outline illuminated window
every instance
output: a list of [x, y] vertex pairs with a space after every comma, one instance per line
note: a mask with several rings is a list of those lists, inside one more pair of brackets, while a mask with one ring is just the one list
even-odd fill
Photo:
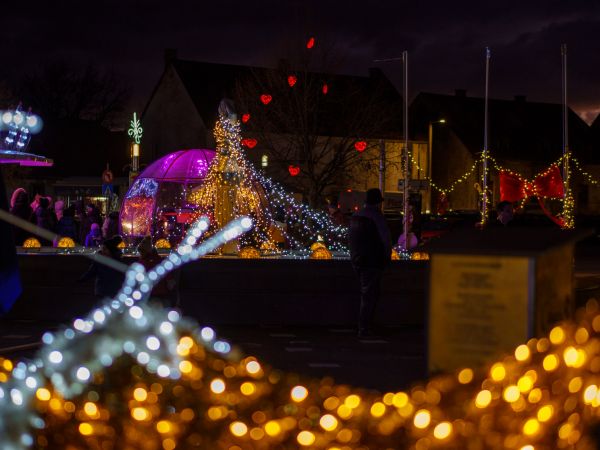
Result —
[[268, 165], [268, 155], [262, 155], [261, 160], [261, 167], [267, 167]]

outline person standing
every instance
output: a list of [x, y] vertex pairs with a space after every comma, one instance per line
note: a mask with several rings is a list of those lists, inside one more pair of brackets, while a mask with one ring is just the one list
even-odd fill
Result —
[[[39, 201], [38, 206], [34, 212], [33, 220], [31, 221], [39, 227], [51, 231], [55, 231], [56, 224], [54, 220], [54, 216], [49, 208], [50, 201], [45, 197], [40, 197]], [[53, 244], [45, 239], [41, 239], [41, 244], [48, 247]]]
[[[26, 221], [31, 221], [33, 212], [29, 204], [27, 191], [23, 188], [17, 188], [13, 193], [11, 197], [10, 208], [10, 213]], [[22, 245], [24, 241], [28, 236], [28, 232], [19, 227], [13, 226], [13, 233], [16, 245]]]
[[[98, 298], [113, 297], [117, 294], [123, 283], [124, 279], [124, 274], [113, 268], [98, 262], [94, 261], [85, 273], [77, 280], [81, 282], [93, 277], [95, 278], [94, 293]], [[122, 241], [121, 237], [117, 235], [103, 243], [100, 249], [99, 253], [115, 260], [122, 263], [121, 251], [118, 247]]]
[[106, 240], [111, 238], [114, 236], [119, 234], [119, 215], [118, 211], [111, 211], [106, 217], [102, 225], [102, 237]]
[[[78, 236], [77, 225], [74, 218], [75, 213], [75, 209], [73, 205], [66, 208], [61, 208], [56, 210], [57, 214], [57, 218], [59, 216], [56, 228], [56, 232], [59, 236], [64, 237], [69, 237], [76, 241], [78, 240]], [[56, 206], [57, 208], [62, 201], [57, 201]]]
[[[143, 265], [147, 272], [148, 272], [158, 265], [163, 259], [158, 253], [153, 244], [150, 236], [145, 236], [139, 244], [138, 243], [137, 249], [140, 256], [138, 262]], [[172, 297], [176, 283], [173, 272], [170, 272], [157, 284], [153, 288], [151, 295], [151, 297], [157, 300], [165, 306], [175, 306]]]
[[101, 223], [100, 214], [97, 208], [92, 202], [86, 205], [84, 214], [81, 216], [80, 233], [80, 242], [85, 243], [86, 238], [90, 231], [93, 223], [97, 223], [100, 229]]
[[365, 206], [352, 216], [350, 220], [349, 235], [350, 256], [353, 267], [359, 279], [361, 298], [359, 314], [358, 332], [359, 338], [372, 334], [371, 327], [375, 309], [380, 293], [381, 280], [384, 268], [388, 265], [391, 259], [391, 236], [382, 211], [383, 196], [379, 189], [375, 188], [367, 190]]

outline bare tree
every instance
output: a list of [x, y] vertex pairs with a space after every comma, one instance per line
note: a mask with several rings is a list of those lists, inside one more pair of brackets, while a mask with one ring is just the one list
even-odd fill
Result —
[[[236, 100], [241, 113], [251, 114], [245, 126], [249, 135], [253, 135], [270, 156], [270, 164], [278, 167], [279, 175], [286, 174], [289, 166], [297, 166], [301, 169], [296, 177], [286, 176], [287, 184], [294, 189], [307, 194], [311, 205], [316, 206], [327, 191], [339, 185], [360, 172], [357, 166], [373, 163], [366, 158], [368, 152], [360, 153], [355, 146], [357, 142], [365, 141], [370, 145], [376, 145], [376, 138], [390, 137], [390, 130], [401, 130], [401, 105], [400, 96], [381, 72], [373, 71], [370, 77], [341, 76], [314, 69], [312, 50], [308, 49], [294, 62], [282, 61], [277, 69], [252, 69], [245, 79], [239, 80], [236, 89]], [[326, 66], [330, 56], [326, 52], [319, 54], [321, 66]]]
[[92, 64], [84, 66], [79, 66], [62, 61], [54, 61], [43, 64], [40, 69], [18, 80], [13, 89], [17, 96], [27, 107], [31, 107], [46, 120], [59, 119], [76, 119], [94, 121], [106, 126], [112, 125], [122, 111], [129, 96], [129, 89], [111, 72], [102, 70]]

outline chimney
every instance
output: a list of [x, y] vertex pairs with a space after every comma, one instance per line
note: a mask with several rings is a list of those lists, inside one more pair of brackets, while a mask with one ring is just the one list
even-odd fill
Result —
[[167, 67], [174, 62], [177, 58], [177, 49], [170, 48], [166, 48], [168, 49], [165, 49], [164, 56], [165, 68]]
[[455, 96], [461, 98], [466, 98], [467, 94], [467, 90], [465, 89], [455, 89]]
[[526, 96], [524, 95], [515, 95], [514, 97], [514, 101], [520, 103], [525, 103], [526, 101]]

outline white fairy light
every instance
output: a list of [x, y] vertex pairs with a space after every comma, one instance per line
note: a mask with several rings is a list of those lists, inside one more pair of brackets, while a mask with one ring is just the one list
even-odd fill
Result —
[[129, 309], [129, 315], [135, 319], [138, 319], [142, 317], [143, 315], [143, 310], [138, 306], [134, 306]]
[[79, 380], [84, 381], [86, 381], [91, 378], [90, 377], [91, 375], [89, 369], [85, 367], [79, 367], [81, 368], [77, 369], [76, 376]]
[[161, 333], [161, 334], [166, 335], [170, 334], [173, 330], [173, 325], [169, 322], [162, 322], [159, 329]]
[[158, 350], [160, 347], [160, 341], [157, 337], [153, 336], [149, 336], [146, 340], [146, 346], [151, 350]]
[[54, 350], [56, 351], [52, 351], [48, 356], [48, 359], [51, 363], [58, 364], [63, 361], [63, 357], [61, 352]]
[[158, 375], [164, 378], [169, 376], [171, 371], [170, 370], [168, 366], [163, 364], [158, 366], [156, 371]]
[[37, 387], [37, 382], [34, 377], [29, 376], [31, 377], [27, 377], [25, 381], [26, 386], [30, 388], [31, 389], [35, 389], [33, 388]]
[[[201, 257], [222, 245], [228, 237], [235, 237], [252, 226], [252, 220], [242, 218], [236, 220], [180, 257], [173, 253], [148, 274], [141, 264], [134, 264], [127, 270], [124, 285], [114, 299], [107, 299], [103, 305], [91, 311], [88, 316], [74, 321], [73, 328], [66, 328], [56, 333], [45, 333], [42, 338], [43, 345], [33, 363], [28, 365], [22, 362], [18, 363], [4, 389], [0, 388], [0, 431], [3, 441], [0, 448], [25, 448], [34, 445], [22, 436], [29, 436], [31, 428], [44, 428], [44, 423], [30, 407], [37, 386], [48, 384], [65, 399], [80, 395], [96, 373], [111, 365], [124, 352], [130, 354], [150, 372], [173, 379], [180, 377], [181, 373], [178, 369], [181, 358], [177, 352], [177, 344], [181, 336], [195, 334], [199, 328], [191, 319], [181, 320], [180, 314], [174, 310], [165, 310], [158, 306], [149, 305], [142, 301], [136, 304], [133, 300], [144, 300], [153, 286], [174, 266]], [[199, 237], [208, 227], [208, 221], [201, 219], [191, 227], [189, 235]], [[224, 341], [217, 341], [214, 345], [218, 352], [227, 353], [232, 347]], [[204, 327], [204, 336], [212, 340], [216, 337], [212, 329]], [[13, 407], [18, 407], [17, 414], [6, 405], [7, 397]], [[145, 346], [153, 353], [138, 351]], [[156, 331], [160, 333], [162, 341], [155, 336]], [[132, 318], [137, 326], [130, 326]]]
[[101, 310], [95, 310], [93, 314], [93, 319], [98, 323], [103, 323], [106, 317], [105, 313]]
[[137, 356], [137, 361], [141, 364], [148, 364], [150, 360], [150, 357], [148, 353], [144, 352], [140, 352]]
[[201, 331], [201, 335], [202, 339], [206, 341], [210, 341], [214, 339], [215, 335], [215, 333], [213, 329], [209, 327], [203, 327]]

